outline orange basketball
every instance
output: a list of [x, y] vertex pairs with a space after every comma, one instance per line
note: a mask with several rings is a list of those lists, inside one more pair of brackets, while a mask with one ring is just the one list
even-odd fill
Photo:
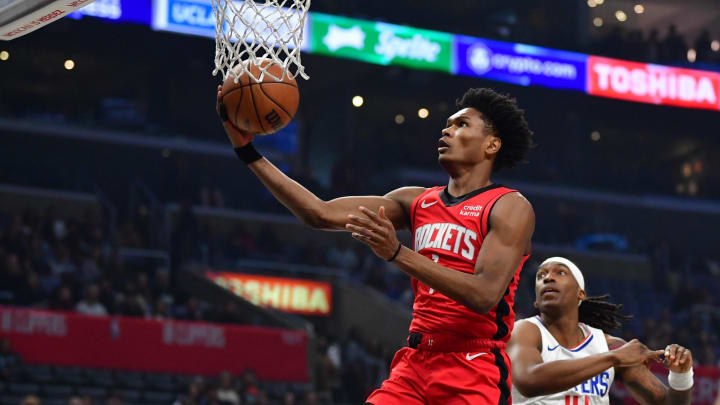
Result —
[[[244, 62], [245, 66], [250, 66], [250, 71], [258, 78], [260, 74], [260, 68], [270, 65], [265, 71], [283, 79], [279, 81], [266, 74], [261, 82], [257, 82], [246, 73], [242, 74], [236, 84], [233, 76], [229, 75], [225, 80], [222, 87], [223, 102], [226, 108], [229, 119], [236, 127], [257, 135], [265, 135], [274, 133], [285, 127], [293, 119], [299, 104], [299, 93], [296, 81], [286, 75], [282, 78], [283, 68], [268, 59], [262, 59], [259, 67], [249, 61]], [[234, 69], [239, 70], [240, 65]]]

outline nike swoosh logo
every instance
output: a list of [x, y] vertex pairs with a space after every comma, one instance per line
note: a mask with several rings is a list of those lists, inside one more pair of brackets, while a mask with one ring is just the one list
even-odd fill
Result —
[[488, 354], [489, 353], [479, 353], [471, 356], [470, 353], [467, 353], [466, 355], [466, 359], [470, 361], [480, 356]]
[[549, 345], [547, 347], [548, 351], [553, 351], [557, 349], [560, 345], [556, 345], [556, 346], [551, 348]]
[[426, 204], [424, 199], [421, 203], [421, 207], [423, 208], [427, 208], [437, 203], [437, 201], [431, 202], [433, 203]]

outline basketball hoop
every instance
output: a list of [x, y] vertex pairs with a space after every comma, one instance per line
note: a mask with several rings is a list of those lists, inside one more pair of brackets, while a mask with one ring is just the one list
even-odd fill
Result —
[[[311, 0], [247, 0], [243, 1], [221, 0], [212, 0], [212, 5], [216, 20], [216, 47], [214, 76], [221, 72], [223, 81], [229, 76], [234, 77], [236, 82], [240, 76], [246, 73], [255, 81], [260, 82], [266, 75], [280, 82], [286, 76], [293, 78], [299, 75], [305, 79], [309, 79], [301, 62], [300, 48], [303, 40], [304, 25]], [[269, 63], [260, 68], [262, 58], [272, 59], [274, 65], [282, 66], [282, 75], [278, 77], [268, 70]], [[260, 67], [259, 75], [255, 74], [248, 66], [254, 65]]]

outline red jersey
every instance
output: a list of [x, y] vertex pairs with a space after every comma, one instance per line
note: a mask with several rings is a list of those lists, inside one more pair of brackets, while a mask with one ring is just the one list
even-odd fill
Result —
[[[452, 197], [447, 191], [446, 187], [437, 187], [429, 188], [414, 200], [411, 209], [412, 233], [414, 237], [413, 250], [454, 271], [474, 273], [478, 254], [489, 229], [489, 218], [494, 204], [502, 195], [517, 191], [498, 184], [494, 184], [459, 197]], [[503, 297], [495, 307], [487, 313], [481, 314], [447, 297], [414, 278], [412, 280], [412, 286], [415, 296], [410, 332], [429, 334], [447, 335], [470, 339], [491, 339], [505, 342], [509, 340], [515, 318], [513, 307], [515, 294], [522, 266], [529, 256], [525, 255], [521, 262]]]

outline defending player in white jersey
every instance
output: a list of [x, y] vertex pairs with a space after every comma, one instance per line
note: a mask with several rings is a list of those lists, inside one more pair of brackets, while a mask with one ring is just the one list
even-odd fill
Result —
[[[623, 382], [632, 396], [642, 404], [690, 404], [693, 384], [692, 357], [690, 350], [675, 344], [668, 345], [664, 350], [650, 350], [636, 339], [629, 342], [607, 334], [603, 330], [614, 329], [629, 318], [619, 313], [622, 306], [603, 301], [606, 297], [586, 297], [584, 278], [576, 265], [565, 258], [553, 257], [544, 261], [537, 271], [535, 288], [536, 298], [534, 304], [540, 315], [517, 322], [507, 349], [512, 363], [512, 401], [514, 405], [538, 404], [547, 405], [609, 405], [609, 389], [615, 378]], [[659, 361], [664, 354], [664, 365], [670, 369], [669, 389], [646, 367], [651, 360]]]

